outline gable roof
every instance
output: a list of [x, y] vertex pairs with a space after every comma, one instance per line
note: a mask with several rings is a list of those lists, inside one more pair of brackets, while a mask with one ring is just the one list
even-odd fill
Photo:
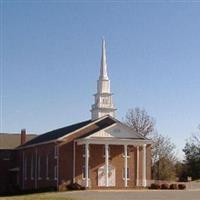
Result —
[[93, 121], [91, 120], [86, 120], [88, 121], [84, 121], [79, 123], [74, 124], [64, 127], [47, 132], [38, 136], [30, 141], [29, 141], [22, 145], [20, 146], [22, 147], [36, 144], [46, 142], [53, 140], [55, 140], [68, 134], [89, 124]]
[[109, 116], [104, 116], [104, 117], [94, 120], [89, 120], [74, 124], [61, 128], [50, 131], [40, 135], [33, 139], [20, 146], [20, 148], [32, 145], [36, 145], [41, 143], [45, 143], [56, 140], [61, 139], [68, 136], [69, 135], [74, 133], [74, 137], [77, 138], [82, 137], [83, 135], [81, 134], [77, 134], [77, 136], [74, 132], [78, 131], [87, 127], [91, 125], [95, 124], [95, 128], [94, 128], [86, 133], [84, 133], [84, 135], [85, 136], [89, 135], [95, 132], [111, 125], [114, 123], [116, 123], [114, 119]]
[[[119, 123], [128, 128], [130, 129], [132, 128], [128, 127], [121, 122], [109, 116], [104, 116], [104, 117], [94, 120], [89, 120], [70, 125], [65, 127], [53, 130], [40, 135], [33, 139], [20, 146], [19, 148], [27, 147], [27, 146], [40, 144], [43, 143], [53, 142], [57, 140], [61, 140], [66, 138], [65, 142], [68, 142], [72, 140], [81, 138], [86, 137], [92, 134], [110, 126], [114, 124], [115, 123]], [[138, 134], [137, 133], [135, 139], [147, 139], [142, 136], [143, 135]], [[69, 135], [74, 135], [69, 139], [68, 137]], [[89, 129], [85, 129], [88, 128], [89, 126]]]
[[[21, 143], [21, 134], [19, 133], [0, 133], [0, 149], [14, 149], [20, 145]], [[26, 141], [28, 141], [36, 137], [38, 135], [34, 134], [26, 134]]]

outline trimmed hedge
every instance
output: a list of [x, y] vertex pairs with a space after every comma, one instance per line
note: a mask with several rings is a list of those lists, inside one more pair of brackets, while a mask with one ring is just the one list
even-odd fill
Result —
[[165, 189], [178, 190], [176, 189], [182, 190], [186, 189], [186, 185], [184, 184], [169, 184], [171, 185], [164, 183], [166, 184], [160, 184], [152, 183], [150, 187], [148, 188], [151, 189], [160, 189], [167, 190]]
[[171, 184], [170, 187], [170, 189], [174, 190], [178, 189], [178, 185], [176, 184]]
[[161, 184], [161, 189], [169, 189], [169, 185], [167, 184]]
[[153, 183], [152, 185], [151, 183], [150, 189], [160, 189], [161, 188], [159, 184], [157, 184]]
[[70, 183], [67, 187], [68, 190], [85, 190], [85, 187], [84, 187], [77, 183], [72, 183], [71, 185]]
[[184, 184], [178, 184], [178, 189], [182, 190], [186, 189], [186, 185]]

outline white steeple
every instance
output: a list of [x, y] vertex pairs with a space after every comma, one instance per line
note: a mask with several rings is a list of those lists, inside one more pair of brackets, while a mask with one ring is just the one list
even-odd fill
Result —
[[106, 54], [106, 48], [105, 41], [103, 38], [102, 43], [102, 52], [101, 63], [99, 80], [97, 82], [97, 93], [93, 96], [95, 96], [95, 102], [92, 106], [91, 112], [92, 116], [92, 120], [99, 118], [106, 115], [111, 115], [109, 116], [115, 117], [115, 109], [112, 100], [112, 95], [110, 91], [110, 81], [108, 77], [107, 69]]
[[107, 69], [106, 54], [106, 50], [105, 41], [103, 38], [102, 43], [102, 51], [101, 64], [100, 75], [99, 79], [101, 79], [108, 80]]

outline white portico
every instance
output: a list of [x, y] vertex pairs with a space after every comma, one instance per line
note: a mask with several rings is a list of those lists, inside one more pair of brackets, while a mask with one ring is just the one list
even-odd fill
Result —
[[[140, 186], [147, 187], [147, 177], [146, 173], [147, 169], [147, 153], [146, 149], [147, 145], [151, 144], [150, 140], [146, 139], [140, 135], [133, 133], [132, 129], [131, 129], [122, 123], [114, 119], [117, 122], [113, 124], [86, 137], [76, 140], [78, 145], [85, 145], [85, 168], [84, 166], [85, 172], [85, 186], [90, 188], [91, 182], [89, 176], [90, 167], [89, 163], [94, 159], [90, 155], [90, 145], [103, 145], [105, 150], [104, 158], [104, 162], [101, 167], [99, 167], [97, 176], [98, 178], [98, 186], [109, 187], [115, 187], [117, 183], [116, 182], [116, 170], [120, 171], [119, 167], [114, 165], [111, 160], [110, 156], [109, 147], [114, 145], [119, 146], [123, 146], [123, 155], [119, 156], [123, 160], [124, 178], [123, 176], [124, 187], [128, 187], [128, 182], [130, 182], [128, 174], [134, 173], [135, 177], [135, 185]], [[128, 147], [134, 147], [136, 156], [134, 161], [134, 165], [136, 165], [136, 169], [130, 167], [130, 162], [128, 162], [130, 156], [128, 153]], [[138, 176], [142, 173], [142, 177]]]

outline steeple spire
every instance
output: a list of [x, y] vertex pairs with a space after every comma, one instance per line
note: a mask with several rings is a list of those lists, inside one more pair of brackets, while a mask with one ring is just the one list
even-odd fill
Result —
[[107, 69], [106, 53], [106, 47], [105, 40], [103, 37], [102, 42], [102, 52], [101, 63], [100, 78], [101, 79], [108, 80]]
[[105, 41], [103, 38], [102, 43], [102, 52], [101, 59], [100, 74], [99, 79], [97, 82], [97, 92], [95, 95], [95, 102], [92, 106], [91, 112], [93, 120], [101, 117], [107, 115], [111, 115], [109, 116], [115, 117], [115, 109], [112, 100], [112, 94], [110, 91], [110, 81], [108, 77], [107, 69], [106, 54], [106, 48]]

